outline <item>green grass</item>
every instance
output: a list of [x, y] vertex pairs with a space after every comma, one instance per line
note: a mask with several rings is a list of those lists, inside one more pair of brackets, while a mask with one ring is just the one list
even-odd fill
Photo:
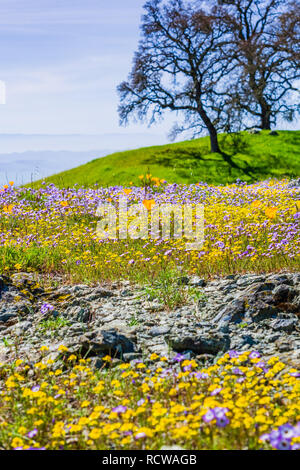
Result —
[[70, 324], [70, 323], [67, 319], [59, 317], [55, 318], [52, 318], [44, 320], [41, 321], [38, 325], [38, 329], [45, 335], [50, 335], [50, 337], [54, 337], [57, 331], [59, 331], [62, 327], [71, 325]]
[[[169, 182], [184, 183], [192, 183], [203, 181], [212, 184], [225, 184], [234, 182], [238, 178], [244, 181], [251, 182], [268, 178], [296, 177], [300, 175], [300, 131], [279, 131], [277, 136], [270, 136], [268, 131], [264, 131], [259, 134], [250, 135], [246, 132], [231, 135], [221, 134], [220, 139], [221, 147], [226, 156], [209, 153], [209, 141], [208, 137], [167, 145], [143, 148], [115, 153], [102, 158], [96, 159], [86, 164], [44, 179], [48, 183], [53, 183], [60, 188], [73, 187], [76, 183], [81, 186], [92, 186], [97, 183], [102, 186], [127, 185], [132, 181], [136, 186], [139, 182], [138, 176], [150, 172], [153, 176], [165, 179]], [[27, 185], [33, 187], [39, 187], [42, 180]]]
[[205, 296], [203, 292], [199, 291], [199, 289], [188, 286], [183, 282], [184, 276], [180, 278], [178, 275], [178, 270], [173, 269], [159, 271], [156, 279], [152, 280], [150, 284], [145, 286], [144, 291], [144, 296], [149, 300], [157, 300], [162, 305], [169, 310], [182, 306], [189, 302], [193, 301], [195, 308], [200, 299], [205, 300]]

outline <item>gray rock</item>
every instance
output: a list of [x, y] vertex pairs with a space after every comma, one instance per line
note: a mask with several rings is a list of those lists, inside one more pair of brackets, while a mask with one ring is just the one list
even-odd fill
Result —
[[127, 352], [135, 352], [135, 343], [133, 337], [127, 336], [125, 332], [120, 332], [114, 329], [109, 330], [103, 330], [99, 331], [95, 337], [91, 339], [85, 339], [87, 338], [86, 334], [82, 339], [81, 344], [83, 350], [89, 353], [95, 353], [106, 352], [111, 355], [119, 354], [123, 354]]
[[0, 276], [0, 295], [3, 291], [7, 290], [8, 286], [7, 285], [7, 280], [4, 276]]
[[281, 352], [281, 353], [290, 351], [292, 348], [292, 344], [287, 340], [283, 338], [282, 338], [277, 341], [276, 342], [276, 346], [279, 352]]
[[151, 330], [149, 332], [150, 335], [155, 337], [156, 336], [165, 335], [169, 333], [171, 328], [170, 326], [164, 325], [166, 326], [162, 326], [151, 328]]
[[11, 275], [11, 279], [13, 283], [21, 285], [27, 282], [34, 282], [34, 275], [31, 273], [22, 272], [18, 272]]
[[124, 352], [123, 357], [126, 362], [129, 362], [133, 360], [142, 360], [142, 355], [141, 353], [137, 353], [129, 352], [130, 353], [125, 353]]
[[[101, 357], [97, 356], [95, 357], [89, 357], [90, 363], [89, 362], [90, 367], [97, 369], [101, 369], [105, 364]], [[104, 355], [103, 356], [104, 358]]]
[[283, 302], [291, 301], [296, 295], [297, 294], [296, 290], [289, 286], [284, 284], [280, 284], [274, 288], [273, 293], [274, 299], [276, 303]]
[[244, 316], [245, 310], [245, 301], [242, 299], [236, 299], [228, 304], [225, 308], [223, 308], [213, 320], [213, 324], [220, 323], [221, 321], [223, 326], [228, 325], [230, 322], [237, 323], [241, 322]]
[[275, 317], [277, 311], [275, 307], [265, 302], [258, 300], [260, 301], [254, 302], [253, 302], [251, 306], [247, 311], [247, 318], [249, 315], [254, 322], [259, 322], [266, 319], [273, 318]]
[[206, 285], [206, 281], [198, 276], [192, 276], [189, 280], [189, 285], [193, 287], [204, 287]]
[[297, 319], [293, 318], [289, 319], [280, 319], [273, 321], [271, 325], [274, 331], [292, 332], [295, 329], [298, 322]]
[[229, 349], [230, 345], [230, 339], [229, 335], [219, 333], [215, 333], [214, 335], [203, 334], [195, 335], [184, 335], [169, 337], [167, 341], [169, 345], [174, 350], [179, 352], [189, 350], [199, 354], [216, 354], [221, 351], [225, 351]]
[[[40, 346], [45, 344], [50, 348], [49, 355], [60, 363], [62, 355], [57, 351], [60, 344], [66, 345], [71, 352], [91, 357], [93, 367], [102, 367], [101, 357], [108, 354], [115, 358], [115, 362], [141, 360], [142, 354], [147, 357], [153, 352], [171, 358], [179, 351], [191, 358], [196, 356], [197, 361], [211, 363], [229, 348], [243, 351], [255, 348], [268, 357], [275, 354], [295, 363], [300, 363], [300, 324], [300, 273], [285, 272], [267, 275], [238, 274], [212, 280], [204, 285], [198, 276], [188, 276], [188, 285], [201, 288], [206, 300], [197, 307], [192, 299], [185, 305], [176, 308], [170, 312], [156, 300], [151, 302], [141, 295], [141, 288], [133, 286], [128, 282], [109, 285], [109, 289], [98, 286], [91, 287], [86, 285], [64, 286], [58, 277], [57, 282], [61, 287], [47, 290], [37, 289], [32, 276], [16, 274], [13, 279], [3, 276], [0, 280], [0, 313], [6, 321], [0, 322], [0, 344], [4, 337], [12, 347], [18, 334], [18, 354], [40, 361]], [[45, 302], [51, 303], [55, 308], [46, 316], [40, 316], [40, 306]], [[47, 331], [42, 331], [39, 324], [42, 318], [54, 320], [54, 326]], [[59, 318], [67, 320], [67, 324], [56, 328], [53, 312], [59, 312]], [[5, 348], [5, 361], [13, 360], [13, 348]], [[29, 295], [21, 292], [25, 288]]]
[[250, 294], [254, 295], [259, 293], [268, 292], [272, 291], [275, 287], [275, 285], [273, 282], [267, 281], [265, 282], [256, 282], [252, 283], [248, 289], [245, 291], [249, 294]]
[[255, 284], [253, 283], [262, 282], [266, 279], [265, 278], [264, 276], [260, 276], [246, 275], [247, 276], [242, 276], [237, 280], [236, 285], [240, 287], [245, 287]]
[[5, 323], [11, 320], [12, 319], [16, 319], [18, 318], [18, 314], [15, 312], [7, 311], [9, 312], [0, 314], [0, 322], [4, 322]]

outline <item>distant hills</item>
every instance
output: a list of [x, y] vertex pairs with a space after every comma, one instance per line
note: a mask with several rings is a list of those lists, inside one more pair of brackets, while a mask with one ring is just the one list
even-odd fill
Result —
[[38, 179], [43, 178], [58, 172], [64, 171], [85, 163], [93, 159], [98, 158], [118, 150], [125, 150], [134, 148], [138, 145], [144, 145], [158, 144], [166, 142], [166, 137], [153, 134], [118, 134], [91, 135], [69, 134], [70, 135], [12, 134], [0, 134], [0, 185], [6, 184], [9, 181], [13, 180], [17, 184], [25, 184]]
[[[270, 178], [300, 177], [300, 131], [279, 131], [270, 135], [270, 131], [263, 131], [257, 134], [250, 134], [244, 131], [239, 135], [221, 134], [220, 141], [223, 155], [209, 153], [209, 142], [208, 137], [171, 144], [139, 148], [121, 152], [117, 152], [102, 158], [95, 159], [88, 163], [46, 178], [46, 183], [53, 183], [60, 187], [71, 187], [75, 185], [91, 186], [97, 183], [104, 186], [119, 185], [140, 184], [139, 176], [149, 172], [154, 176], [171, 182], [184, 183], [206, 182], [212, 184], [225, 184], [234, 182], [238, 179], [249, 182]], [[39, 180], [33, 186], [38, 187], [43, 181]]]

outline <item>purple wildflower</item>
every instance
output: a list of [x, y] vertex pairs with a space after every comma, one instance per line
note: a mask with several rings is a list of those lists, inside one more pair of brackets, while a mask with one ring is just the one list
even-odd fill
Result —
[[127, 408], [128, 407], [120, 405], [116, 407], [111, 410], [116, 413], [121, 414], [125, 412], [126, 412]]
[[33, 430], [28, 432], [27, 436], [31, 439], [37, 435], [38, 431], [36, 428], [34, 429]]
[[216, 426], [217, 425], [219, 427], [226, 427], [229, 423], [230, 422], [228, 418], [225, 415], [219, 418], [217, 418]]
[[250, 353], [249, 356], [250, 359], [256, 359], [261, 357], [260, 353], [258, 351], [254, 351]]
[[290, 376], [298, 378], [300, 378], [300, 371], [298, 372], [296, 372], [290, 373]]
[[213, 411], [214, 410], [209, 409], [205, 414], [203, 417], [204, 422], [208, 423], [215, 419], [215, 415]]
[[197, 379], [205, 379], [209, 378], [209, 374], [202, 372], [195, 372], [194, 375]]
[[181, 362], [185, 359], [184, 355], [180, 354], [179, 352], [174, 358], [173, 356], [173, 361], [176, 362]]
[[45, 314], [53, 310], [54, 308], [51, 304], [47, 303], [43, 303], [40, 310], [42, 314]]
[[228, 351], [228, 352], [230, 359], [234, 358], [238, 358], [240, 354], [240, 353], [234, 350], [232, 350]]
[[273, 442], [271, 443], [273, 447], [274, 447], [278, 450], [291, 450], [291, 444], [289, 439], [281, 438], [283, 439], [278, 439], [278, 441], [277, 442]]
[[289, 438], [295, 437], [295, 433], [294, 428], [292, 425], [288, 424], [283, 424], [285, 425], [280, 426], [278, 430], [279, 430], [281, 436], [283, 436], [284, 438], [291, 439]]
[[223, 388], [218, 388], [216, 389], [211, 392], [211, 396], [214, 396], [220, 393], [222, 389]]
[[238, 375], [244, 375], [244, 372], [242, 371], [238, 368], [234, 368], [232, 371], [233, 374]]

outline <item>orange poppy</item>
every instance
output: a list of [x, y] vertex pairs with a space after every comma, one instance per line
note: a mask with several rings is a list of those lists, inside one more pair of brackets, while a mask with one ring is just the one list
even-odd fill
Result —
[[155, 200], [145, 200], [144, 199], [143, 204], [148, 211], [150, 211], [155, 204]]
[[278, 209], [275, 207], [269, 207], [265, 209], [265, 214], [268, 218], [273, 219], [276, 215]]

